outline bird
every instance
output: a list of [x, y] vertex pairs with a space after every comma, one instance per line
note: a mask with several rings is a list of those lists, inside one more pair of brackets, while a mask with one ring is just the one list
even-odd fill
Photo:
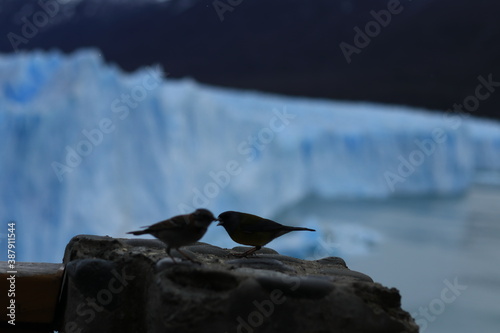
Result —
[[228, 211], [221, 213], [218, 217], [218, 226], [223, 226], [233, 241], [241, 244], [255, 246], [244, 253], [236, 255], [241, 257], [245, 257], [252, 254], [256, 251], [276, 238], [292, 231], [316, 231], [313, 229], [298, 227], [286, 226], [271, 220], [267, 219], [251, 214], [233, 211]]
[[192, 244], [201, 239], [206, 232], [208, 227], [212, 222], [217, 220], [209, 210], [202, 208], [200, 208], [189, 214], [175, 216], [163, 221], [142, 228], [146, 228], [147, 229], [128, 232], [128, 234], [139, 235], [146, 234], [150, 234], [162, 241], [167, 245], [166, 251], [169, 257], [176, 263], [170, 252], [172, 248], [177, 250], [182, 256], [193, 262], [197, 262], [180, 250], [180, 247]]

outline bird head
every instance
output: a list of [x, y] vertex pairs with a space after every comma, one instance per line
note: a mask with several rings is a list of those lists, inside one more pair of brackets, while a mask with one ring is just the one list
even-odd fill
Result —
[[216, 221], [217, 220], [214, 216], [209, 210], [201, 208], [192, 213], [192, 215], [194, 219], [195, 224], [198, 224], [204, 226], [208, 226], [212, 221]]
[[220, 222], [216, 225], [219, 226], [223, 226], [226, 230], [230, 230], [237, 226], [237, 224], [239, 220], [238, 213], [236, 212], [231, 211], [227, 211], [220, 214], [217, 220]]

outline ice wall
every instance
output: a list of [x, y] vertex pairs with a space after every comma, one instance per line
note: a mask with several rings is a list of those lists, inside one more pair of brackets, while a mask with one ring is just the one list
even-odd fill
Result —
[[451, 194], [464, 191], [470, 184], [476, 169], [500, 169], [500, 124], [466, 119], [459, 115], [431, 113], [406, 107], [285, 97], [261, 93], [208, 87], [188, 79], [172, 80], [162, 77], [159, 68], [147, 68], [133, 74], [124, 73], [116, 67], [105, 63], [96, 50], [85, 50], [67, 56], [55, 51], [0, 56], [0, 221], [16, 220], [22, 250], [20, 260], [41, 260], [62, 255], [62, 249], [71, 236], [82, 232], [123, 236], [125, 231], [203, 206], [218, 214], [226, 209], [239, 210], [270, 216], [284, 205], [291, 204], [310, 194], [326, 197], [382, 197], [434, 193]]

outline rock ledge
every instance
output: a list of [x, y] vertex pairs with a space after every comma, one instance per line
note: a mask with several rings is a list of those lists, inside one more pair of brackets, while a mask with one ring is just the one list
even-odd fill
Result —
[[79, 235], [72, 239], [66, 249], [64, 259], [66, 266], [65, 314], [60, 332], [235, 332], [242, 333], [265, 332], [418, 332], [418, 328], [411, 316], [400, 307], [400, 295], [396, 288], [389, 289], [373, 281], [368, 275], [349, 270], [342, 258], [330, 257], [312, 261], [302, 260], [280, 255], [275, 250], [264, 248], [251, 258], [237, 258], [230, 253], [245, 251], [246, 247], [239, 247], [229, 250], [202, 243], [183, 248], [183, 252], [198, 260], [199, 264], [185, 260], [174, 250], [175, 263], [165, 255], [165, 247], [159, 240], [123, 239], [86, 235]]

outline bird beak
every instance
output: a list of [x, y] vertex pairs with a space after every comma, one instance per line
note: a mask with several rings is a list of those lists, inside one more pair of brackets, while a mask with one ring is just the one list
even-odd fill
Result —
[[222, 226], [223, 224], [223, 222], [218, 219], [216, 220], [220, 222], [216, 225], [218, 226]]

